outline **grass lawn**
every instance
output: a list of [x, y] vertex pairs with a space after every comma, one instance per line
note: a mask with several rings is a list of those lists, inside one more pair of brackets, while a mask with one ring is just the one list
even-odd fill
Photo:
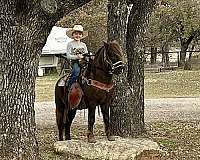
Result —
[[56, 83], [59, 78], [59, 75], [57, 74], [52, 74], [50, 75], [41, 77], [37, 77], [36, 82], [36, 102], [49, 101], [54, 101], [54, 91]]
[[[200, 97], [200, 70], [198, 71], [173, 71], [169, 72], [151, 73], [145, 73], [145, 98], [153, 98], [174, 97]], [[36, 100], [37, 102], [46, 101], [54, 101], [54, 90], [56, 82], [59, 78], [59, 74], [55, 74], [51, 75], [42, 77], [37, 77], [36, 84]]]
[[173, 71], [169, 72], [151, 73], [146, 73], [145, 76], [145, 98], [155, 98], [174, 97], [200, 97], [200, 70], [198, 71]]

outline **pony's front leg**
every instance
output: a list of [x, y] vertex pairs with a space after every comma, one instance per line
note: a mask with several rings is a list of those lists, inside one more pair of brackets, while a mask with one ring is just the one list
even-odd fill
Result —
[[110, 128], [110, 122], [109, 111], [109, 107], [105, 105], [101, 105], [101, 111], [103, 115], [104, 125], [105, 123], [105, 132], [107, 137], [109, 141], [114, 141], [115, 139], [115, 137], [114, 137]]
[[72, 110], [68, 112], [68, 119], [66, 119], [65, 130], [65, 139], [67, 140], [71, 140], [70, 132], [71, 128], [70, 130], [72, 122], [76, 114], [76, 111], [78, 110], [74, 109], [76, 110]]
[[95, 112], [96, 106], [94, 106], [90, 107], [92, 106], [88, 107], [88, 134], [87, 132], [88, 142], [91, 143], [95, 143], [96, 141], [94, 137], [93, 130], [93, 128], [95, 120]]

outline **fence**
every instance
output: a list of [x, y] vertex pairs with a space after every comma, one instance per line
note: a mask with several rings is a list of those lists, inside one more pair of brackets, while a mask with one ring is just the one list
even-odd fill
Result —
[[[151, 63], [151, 53], [145, 53], [145, 58], [144, 69], [145, 71], [154, 72], [160, 72], [166, 70], [176, 70], [174, 69], [178, 68], [178, 64], [180, 60], [180, 51], [175, 51], [177, 52], [156, 52], [156, 59], [155, 63]], [[196, 69], [200, 69], [200, 51], [187, 51], [186, 54], [186, 61], [189, 60], [189, 56], [192, 52], [191, 61], [192, 68]], [[168, 55], [168, 61], [166, 62], [163, 61], [163, 53], [167, 55]]]

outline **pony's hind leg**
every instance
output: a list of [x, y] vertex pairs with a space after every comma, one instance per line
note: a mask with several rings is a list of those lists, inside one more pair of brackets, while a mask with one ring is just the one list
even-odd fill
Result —
[[111, 131], [110, 126], [109, 110], [109, 107], [105, 105], [101, 105], [101, 111], [103, 115], [103, 118], [105, 126], [105, 132], [107, 137], [109, 141], [114, 141], [115, 139]]
[[56, 120], [58, 128], [59, 134], [59, 141], [63, 141], [63, 131], [64, 127], [63, 118], [64, 114], [63, 116], [64, 110], [64, 106], [63, 108], [62, 104], [57, 104], [56, 102]]
[[87, 132], [88, 142], [91, 143], [95, 143], [96, 141], [94, 137], [93, 130], [93, 128], [95, 120], [95, 111], [96, 107], [88, 107], [88, 134]]
[[71, 125], [74, 118], [76, 114], [76, 110], [77, 112], [76, 108], [75, 110], [72, 110], [68, 112], [68, 119], [66, 120], [65, 129], [65, 138], [66, 140], [70, 140], [71, 139], [70, 132]]

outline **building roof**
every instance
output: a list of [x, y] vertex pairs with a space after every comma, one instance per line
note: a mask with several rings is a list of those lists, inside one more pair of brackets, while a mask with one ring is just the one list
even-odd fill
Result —
[[66, 34], [66, 30], [67, 32], [68, 28], [65, 28], [54, 26], [51, 31], [48, 37], [45, 45], [42, 50], [42, 54], [62, 54], [66, 53], [66, 51], [67, 43], [71, 41], [73, 39], [69, 38]]

